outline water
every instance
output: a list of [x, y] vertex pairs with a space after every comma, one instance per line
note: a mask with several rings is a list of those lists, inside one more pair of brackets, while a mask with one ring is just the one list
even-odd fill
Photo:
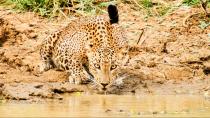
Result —
[[85, 117], [102, 116], [107, 116], [111, 117], [116, 116], [154, 116], [169, 117], [182, 116], [182, 117], [186, 116], [197, 117], [195, 116], [204, 117], [210, 117], [210, 101], [206, 99], [202, 96], [190, 95], [147, 95], [143, 96], [121, 95], [122, 96], [116, 95], [87, 95], [75, 94], [73, 95], [65, 95], [64, 100], [60, 101], [52, 101], [44, 103], [31, 103], [33, 104], [25, 103], [10, 103], [6, 102], [4, 103], [0, 103], [0, 117], [52, 117], [58, 116], [62, 117], [69, 116]]

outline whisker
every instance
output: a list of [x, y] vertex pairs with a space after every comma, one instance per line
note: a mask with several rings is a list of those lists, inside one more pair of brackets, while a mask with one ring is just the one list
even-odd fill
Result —
[[102, 85], [95, 80], [96, 79], [91, 79], [91, 80], [95, 85], [95, 86], [99, 85], [100, 86]]
[[129, 76], [126, 75], [121, 77], [120, 77], [115, 80], [114, 83], [119, 83], [117, 82], [122, 83], [123, 79], [124, 79]]
[[94, 84], [90, 86], [91, 89], [96, 87], [98, 85], [94, 83]]
[[129, 75], [125, 75], [121, 77], [117, 77], [117, 79], [111, 82], [107, 87], [108, 87], [114, 84], [115, 83], [117, 82], [115, 81], [121, 81], [127, 77]]

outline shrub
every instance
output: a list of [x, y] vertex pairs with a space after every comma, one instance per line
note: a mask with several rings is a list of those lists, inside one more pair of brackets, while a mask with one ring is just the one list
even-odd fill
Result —
[[[74, 3], [72, 4], [71, 0], [4, 0], [7, 2], [3, 2], [9, 4], [14, 4], [16, 9], [18, 9], [22, 11], [29, 11], [38, 12], [40, 15], [45, 16], [55, 16], [59, 13], [63, 11], [61, 10], [65, 8], [70, 8], [70, 7], [76, 11], [83, 12], [89, 12], [94, 13], [98, 10], [103, 11], [103, 10], [99, 8], [106, 6], [111, 3], [109, 2], [103, 2], [96, 5], [94, 4], [94, 0], [74, 0]], [[72, 6], [75, 4], [75, 7]]]
[[188, 6], [192, 5], [196, 5], [200, 3], [200, 0], [184, 0], [183, 3], [184, 4], [188, 5]]

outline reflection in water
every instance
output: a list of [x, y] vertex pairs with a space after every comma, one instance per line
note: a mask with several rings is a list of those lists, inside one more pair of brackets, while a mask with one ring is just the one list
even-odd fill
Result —
[[57, 101], [52, 101], [47, 103], [33, 104], [25, 104], [3, 103], [0, 104], [0, 117], [4, 117], [17, 116], [21, 117], [25, 116], [34, 116], [32, 117], [41, 116], [46, 116], [50, 117], [55, 116], [86, 116], [194, 116], [198, 116], [202, 117], [206, 116], [210, 116], [210, 101], [206, 100], [203, 96], [185, 95], [173, 95], [163, 96], [157, 95], [135, 96], [103, 95], [66, 95], [64, 100], [61, 104]]

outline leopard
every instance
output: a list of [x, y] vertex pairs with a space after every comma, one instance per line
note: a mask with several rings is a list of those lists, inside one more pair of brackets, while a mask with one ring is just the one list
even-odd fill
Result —
[[64, 71], [68, 72], [68, 79], [71, 84], [81, 84], [86, 82], [89, 80], [93, 80], [94, 83], [104, 90], [105, 90], [113, 84], [117, 78], [120, 68], [123, 64], [122, 61], [126, 54], [128, 48], [128, 42], [126, 38], [125, 31], [119, 23], [119, 16], [118, 9], [116, 5], [108, 5], [107, 10], [109, 15], [98, 15], [90, 17], [86, 16], [73, 20], [65, 27], [55, 32], [50, 35], [42, 42], [40, 50], [40, 54], [42, 65], [39, 71], [43, 72], [48, 70], [52, 68], [57, 68]]

